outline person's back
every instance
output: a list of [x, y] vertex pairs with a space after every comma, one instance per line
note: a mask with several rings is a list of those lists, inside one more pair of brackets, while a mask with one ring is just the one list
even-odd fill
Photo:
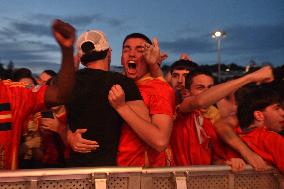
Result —
[[[70, 159], [72, 166], [77, 166], [90, 165], [94, 166], [111, 165], [116, 165], [116, 159], [118, 142], [120, 137], [120, 126], [123, 121], [119, 115], [110, 105], [107, 98], [110, 88], [115, 84], [120, 84], [128, 93], [137, 94], [136, 91], [132, 91], [132, 88], [135, 83], [118, 73], [117, 73], [94, 69], [85, 68], [85, 69], [78, 71], [75, 87], [75, 90], [70, 101], [67, 106], [68, 113], [68, 117], [70, 128], [73, 132], [77, 129], [81, 129], [88, 128], [87, 132], [83, 134], [83, 138], [97, 141], [100, 147], [96, 150], [90, 153], [84, 154], [71, 151]], [[129, 85], [129, 83], [133, 83], [133, 85]]]
[[87, 66], [87, 68], [77, 71], [75, 89], [67, 106], [68, 121], [71, 131], [74, 132], [78, 129], [86, 129], [88, 130], [81, 135], [84, 139], [96, 141], [99, 145], [99, 148], [88, 153], [83, 153], [71, 151], [68, 166], [112, 166], [116, 165], [116, 160], [118, 143], [120, 136], [120, 127], [123, 121], [119, 115], [108, 102], [108, 97], [109, 91], [113, 85], [117, 84], [121, 85], [126, 92], [126, 101], [142, 100], [140, 94], [134, 82], [133, 81], [118, 73], [108, 71], [110, 62], [111, 51], [107, 41], [102, 32], [93, 30], [83, 33], [77, 43], [81, 59], [81, 62]]

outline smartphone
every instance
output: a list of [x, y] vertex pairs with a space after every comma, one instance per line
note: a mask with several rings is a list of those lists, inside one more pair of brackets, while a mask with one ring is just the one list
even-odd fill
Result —
[[52, 111], [45, 111], [41, 112], [42, 119], [43, 118], [50, 118], [54, 119], [54, 117]]

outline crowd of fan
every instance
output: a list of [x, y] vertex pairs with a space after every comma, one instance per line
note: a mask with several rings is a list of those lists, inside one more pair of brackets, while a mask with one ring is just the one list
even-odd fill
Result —
[[[231, 166], [233, 171], [240, 171], [244, 169], [245, 164], [250, 164], [257, 170], [267, 170], [272, 165], [284, 172], [284, 141], [283, 137], [284, 123], [284, 66], [274, 69], [269, 65], [215, 85], [213, 74], [202, 68], [187, 55], [182, 53], [178, 60], [172, 63], [167, 71], [160, 69], [161, 64], [168, 56], [160, 51], [157, 39], [150, 40], [147, 36], [139, 33], [130, 34], [124, 38], [121, 62], [124, 67], [124, 73], [110, 73], [111, 49], [103, 32], [96, 30], [85, 31], [76, 41], [77, 55], [73, 59], [74, 27], [57, 19], [53, 26], [54, 36], [61, 47], [63, 59], [62, 67], [58, 74], [51, 70], [44, 70], [36, 78], [29, 69], [23, 68], [12, 70], [1, 69], [1, 87], [6, 87], [5, 91], [0, 87], [0, 143], [0, 166], [4, 169], [81, 167], [106, 166], [130, 166], [153, 167], [222, 164]], [[37, 100], [45, 102], [40, 107], [32, 108], [39, 105], [30, 105]], [[63, 91], [65, 100], [59, 102], [57, 98]], [[86, 67], [78, 70], [78, 62]], [[14, 116], [19, 116], [20, 123], [16, 123]], [[24, 106], [31, 106], [25, 111]], [[21, 110], [21, 114], [13, 113]], [[12, 145], [18, 145], [15, 149]]]

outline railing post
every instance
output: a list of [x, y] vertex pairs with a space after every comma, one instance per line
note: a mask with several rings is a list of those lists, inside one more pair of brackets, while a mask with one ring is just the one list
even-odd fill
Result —
[[92, 183], [92, 188], [95, 189], [107, 189], [107, 181], [109, 173], [101, 174], [96, 174], [92, 173], [91, 176], [90, 182]]
[[182, 176], [176, 176], [175, 179], [176, 185], [176, 189], [187, 189], [187, 182], [186, 177]]
[[142, 181], [141, 176], [143, 174], [138, 174], [140, 175], [129, 176], [128, 189], [140, 189], [141, 183], [141, 179]]
[[37, 189], [38, 187], [38, 180], [36, 179], [32, 179], [30, 182], [30, 187], [28, 188], [33, 189]]
[[284, 175], [277, 174], [276, 176], [279, 183], [279, 189], [284, 189]]
[[228, 189], [234, 189], [235, 175], [236, 174], [230, 173], [229, 173], [228, 177], [229, 175], [228, 182], [229, 182], [228, 185]]
[[153, 189], [153, 181], [152, 176], [150, 176], [146, 174], [141, 174], [141, 189]]

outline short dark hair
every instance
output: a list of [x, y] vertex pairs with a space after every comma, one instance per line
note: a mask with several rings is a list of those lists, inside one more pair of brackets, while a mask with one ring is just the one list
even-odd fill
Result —
[[86, 66], [89, 62], [100, 60], [105, 58], [106, 57], [109, 50], [109, 49], [106, 50], [98, 52], [93, 51], [89, 53], [84, 54], [80, 59], [81, 63]]
[[211, 72], [206, 69], [202, 68], [197, 68], [199, 69], [196, 69], [190, 72], [191, 73], [187, 75], [185, 79], [185, 88], [189, 89], [191, 85], [194, 78], [195, 77], [199, 75], [205, 75], [212, 78], [214, 81], [214, 78]]
[[235, 101], [237, 105], [242, 103], [242, 100], [245, 99], [246, 94], [247, 95], [253, 90], [258, 87], [260, 87], [254, 83], [249, 83], [251, 84], [247, 84], [240, 88], [236, 91], [234, 93]]
[[262, 111], [267, 107], [273, 104], [281, 102], [279, 96], [275, 91], [270, 88], [263, 86], [257, 86], [259, 87], [254, 87], [252, 88], [242, 96], [242, 99], [238, 102], [237, 115], [239, 122], [241, 128], [244, 129], [248, 128], [253, 122], [254, 120], [254, 111]]
[[51, 70], [44, 70], [43, 72], [47, 74], [52, 77], [56, 77], [57, 75], [57, 73], [55, 71]]
[[13, 81], [18, 81], [22, 79], [23, 78], [31, 78], [32, 76], [32, 71], [30, 69], [26, 68], [20, 68], [16, 70], [15, 70], [13, 74]]
[[170, 69], [171, 73], [172, 74], [174, 70], [185, 70], [192, 71], [198, 68], [198, 64], [192, 61], [188, 60], [181, 59], [176, 61], [171, 65]]
[[35, 78], [33, 77], [32, 72], [32, 71], [26, 68], [20, 68], [16, 70], [13, 74], [13, 81], [16, 81], [17, 82], [24, 78], [28, 78], [32, 80], [34, 85], [37, 85], [38, 84]]
[[127, 40], [131, 38], [139, 38], [144, 40], [148, 43], [152, 45], [152, 41], [145, 35], [141, 33], [132, 33], [128, 35], [124, 38], [123, 45], [123, 47], [126, 41]]

